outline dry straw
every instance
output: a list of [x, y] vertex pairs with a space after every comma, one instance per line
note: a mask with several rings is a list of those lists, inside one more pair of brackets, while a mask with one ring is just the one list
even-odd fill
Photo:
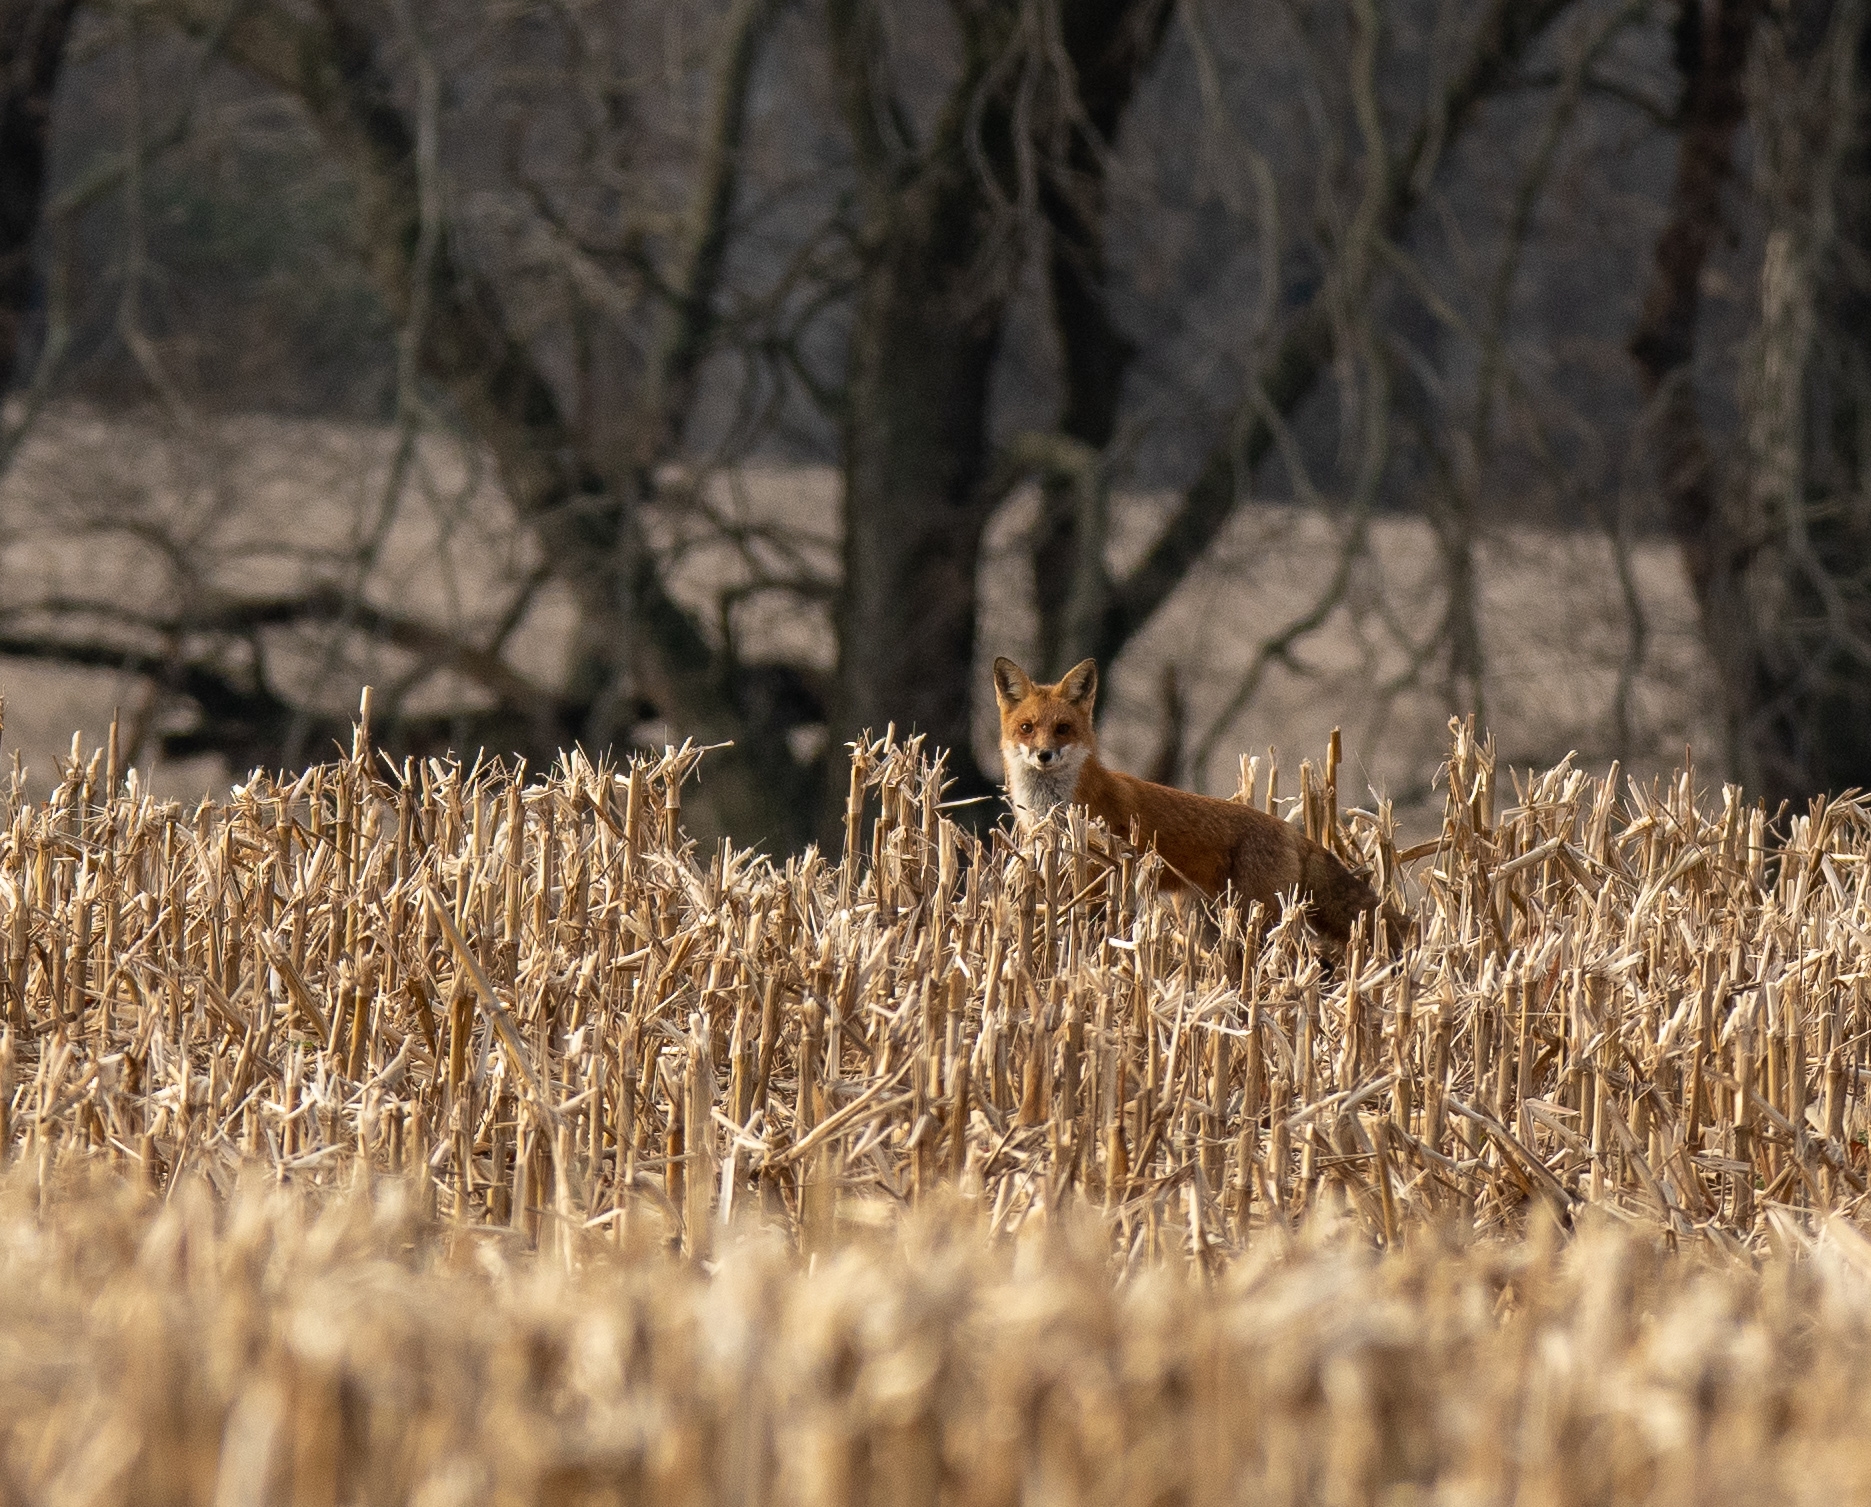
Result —
[[[1774, 832], [1734, 788], [1700, 802], [1689, 771], [1647, 791], [1560, 765], [1500, 795], [1491, 749], [1455, 725], [1442, 835], [1398, 853], [1387, 812], [1338, 812], [1335, 758], [1303, 772], [1293, 817], [1363, 864], [1415, 925], [1398, 956], [1359, 941], [1334, 965], [1297, 918], [1219, 912], [1159, 893], [1163, 869], [1072, 815], [1021, 845], [954, 827], [915, 740], [856, 747], [841, 860], [698, 851], [681, 834], [681, 789], [703, 756], [688, 746], [614, 770], [574, 755], [539, 782], [501, 765], [377, 760], [360, 725], [352, 758], [184, 811], [75, 756], [49, 802], [13, 801], [0, 851], [7, 970], [0, 1147], [46, 1171], [75, 1158], [127, 1163], [156, 1192], [191, 1171], [224, 1188], [243, 1163], [316, 1188], [369, 1168], [411, 1174], [458, 1221], [499, 1223], [561, 1248], [591, 1230], [650, 1232], [700, 1255], [739, 1212], [778, 1224], [807, 1251], [824, 1248], [842, 1219], [960, 1188], [996, 1233], [1077, 1205], [1097, 1208], [1123, 1257], [1220, 1259], [1325, 1204], [1346, 1206], [1385, 1244], [1421, 1218], [1508, 1229], [1535, 1203], [1567, 1222], [1586, 1203], [1677, 1237], [1759, 1240], [1767, 1212], [1856, 1211], [1864, 1199], [1866, 816], [1859, 801], [1821, 801]], [[1260, 797], [1259, 768], [1249, 762], [1241, 799]]]
[[[1731, 788], [1699, 800], [1690, 771], [1647, 789], [1562, 766], [1500, 787], [1491, 748], [1455, 724], [1441, 834], [1399, 852], [1387, 810], [1339, 812], [1336, 759], [1304, 768], [1291, 816], [1368, 869], [1414, 930], [1398, 954], [1356, 937], [1345, 958], [1323, 958], [1299, 916], [1244, 915], [1161, 894], [1162, 867], [1071, 815], [1021, 843], [956, 827], [918, 744], [888, 738], [854, 748], [842, 854], [773, 860], [729, 847], [699, 852], [680, 829], [680, 792], [704, 755], [689, 745], [613, 769], [575, 754], [543, 779], [494, 763], [381, 760], [360, 725], [352, 756], [282, 783], [263, 775], [194, 811], [149, 799], [99, 755], [72, 759], [51, 799], [0, 809], [0, 935], [5, 949], [0, 1148], [45, 1179], [73, 1160], [118, 1163], [160, 1194], [191, 1173], [225, 1191], [243, 1165], [313, 1189], [349, 1182], [360, 1168], [409, 1174], [440, 1213], [568, 1251], [599, 1234], [673, 1242], [698, 1257], [740, 1216], [776, 1226], [804, 1251], [825, 1250], [839, 1228], [954, 1187], [996, 1235], [1074, 1208], [1096, 1210], [1123, 1260], [1185, 1255], [1208, 1267], [1327, 1206], [1389, 1245], [1423, 1220], [1513, 1230], [1536, 1205], [1568, 1224], [1586, 1204], [1671, 1238], [1759, 1244], [1772, 1214], [1857, 1213], [1865, 1196], [1867, 812], [1857, 799], [1820, 803], [1775, 825]], [[1247, 762], [1241, 798], [1273, 802], [1278, 773]]]
[[1871, 1246], [1840, 1220], [1760, 1272], [1704, 1243], [1673, 1255], [1618, 1228], [1457, 1247], [1414, 1234], [1384, 1257], [1355, 1237], [1289, 1247], [1271, 1237], [1212, 1280], [1177, 1262], [1112, 1281], [1102, 1224], [1086, 1209], [996, 1245], [958, 1234], [944, 1202], [817, 1258], [810, 1271], [776, 1239], [736, 1230], [716, 1271], [659, 1255], [560, 1263], [527, 1256], [513, 1232], [426, 1216], [402, 1179], [325, 1201], [289, 1187], [247, 1188], [219, 1201], [190, 1178], [163, 1207], [125, 1193], [63, 1191], [42, 1215], [23, 1172], [0, 1199], [0, 1488], [6, 1501], [134, 1507], [336, 1507], [347, 1503], [772, 1504], [776, 1507], [953, 1504], [1360, 1504], [1475, 1503], [1840, 1504], [1871, 1500]]
[[[1498, 785], [1491, 749], [1455, 725], [1440, 835], [1399, 852], [1387, 810], [1339, 812], [1336, 750], [1302, 773], [1290, 816], [1361, 864], [1413, 925], [1408, 945], [1323, 958], [1299, 917], [1241, 916], [1161, 894], [1161, 865], [1070, 817], [1022, 842], [957, 829], [917, 745], [887, 738], [855, 748], [842, 853], [775, 861], [682, 837], [680, 795], [703, 755], [689, 746], [613, 769], [575, 755], [542, 780], [499, 765], [382, 761], [361, 726], [351, 758], [188, 810], [147, 799], [107, 752], [72, 760], [48, 802], [10, 793], [0, 851], [5, 1023], [0, 1046], [0, 1500], [69, 1504], [455, 1502], [1016, 1503], [1835, 1502], [1871, 1499], [1871, 1247], [1852, 1225], [1865, 1197], [1867, 811], [1849, 799], [1770, 822], [1731, 790], [1700, 799], [1689, 771], [1648, 790], [1562, 767]], [[1241, 798], [1275, 804], [1276, 771], [1247, 763]]]

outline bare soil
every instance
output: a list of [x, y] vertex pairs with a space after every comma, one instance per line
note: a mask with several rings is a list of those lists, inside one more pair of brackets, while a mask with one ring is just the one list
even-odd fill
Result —
[[[504, 615], [517, 613], [506, 651], [515, 667], [548, 682], [557, 674], [574, 619], [568, 601], [550, 586], [521, 599], [537, 561], [531, 543], [512, 528], [492, 475], [459, 445], [432, 435], [413, 447], [403, 493], [387, 507], [398, 436], [386, 429], [252, 417], [188, 427], [69, 408], [45, 416], [0, 484], [0, 606], [21, 632], [43, 621], [33, 610], [61, 599], [98, 604], [98, 632], [123, 637], [124, 619], [169, 620], [187, 599], [291, 589], [310, 578], [362, 583], [365, 599], [484, 642]], [[1447, 608], [1433, 531], [1420, 519], [1382, 518], [1343, 602], [1268, 673], [1250, 704], [1217, 726], [1264, 640], [1310, 608], [1331, 577], [1345, 520], [1280, 504], [1247, 504], [1214, 551], [1105, 678], [1104, 739], [1114, 764], [1143, 768], [1160, 739], [1162, 672], [1173, 663], [1188, 704], [1187, 785], [1223, 795], [1236, 789], [1241, 755], [1277, 750], [1284, 792], [1295, 791], [1299, 758], [1319, 756], [1331, 727], [1343, 727], [1348, 802], [1370, 787], [1408, 814], [1427, 804], [1454, 711], [1445, 652], [1423, 654]], [[1672, 767], [1693, 744], [1707, 776], [1718, 775], [1714, 686], [1674, 548], [1659, 540], [1637, 542], [1629, 558], [1645, 620], [1638, 660], [1609, 542], [1591, 533], [1498, 528], [1475, 540], [1483, 669], [1481, 715], [1508, 764], [1549, 765], [1573, 749], [1588, 766], [1619, 757], [1639, 777]], [[675, 588], [713, 626], [717, 591], [764, 575], [829, 579], [837, 561], [837, 473], [829, 467], [785, 467], [711, 475], [695, 490], [707, 509], [660, 517], [659, 538], [677, 550]], [[234, 773], [212, 759], [169, 764], [152, 758], [154, 732], [187, 713], [152, 701], [134, 676], [0, 659], [6, 740], [43, 791], [78, 732], [94, 748], [118, 707], [149, 786], [178, 798], [224, 789]], [[366, 680], [413, 711], [475, 694], [446, 674], [403, 689], [412, 661], [394, 652], [353, 653], [321, 629], [263, 635], [269, 673], [335, 709], [352, 706]], [[1035, 499], [1022, 493], [994, 521], [983, 562], [979, 679], [996, 653], [1031, 660], [1034, 628], [1024, 549]], [[744, 654], [800, 657], [828, 669], [835, 653], [825, 600], [765, 591], [736, 607], [733, 620]], [[1126, 495], [1116, 500], [1112, 562], [1120, 570], [1142, 551], [1168, 510], [1164, 496]], [[992, 699], [982, 694], [976, 754], [996, 769]], [[1632, 669], [1623, 727], [1614, 714], [1621, 666]]]

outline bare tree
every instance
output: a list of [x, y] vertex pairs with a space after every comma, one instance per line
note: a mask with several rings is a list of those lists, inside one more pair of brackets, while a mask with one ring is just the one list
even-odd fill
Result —
[[[787, 845], [827, 831], [839, 812], [838, 745], [891, 722], [947, 749], [958, 797], [987, 788], [970, 752], [983, 539], [1000, 506], [1025, 481], [1040, 484], [1029, 574], [1042, 664], [1124, 656], [1262, 496], [1279, 495], [1333, 521], [1318, 590], [1255, 645], [1237, 683], [1190, 714], [1196, 772], [1279, 669], [1303, 674], [1308, 643], [1347, 616], [1371, 625], [1391, 691], [1430, 679], [1455, 703], [1481, 708], [1490, 672], [1479, 609], [1483, 536], [1535, 488], [1573, 522], [1595, 516], [1580, 449], [1621, 457], [1639, 431], [1664, 437], [1672, 526], [1691, 545], [1717, 523], [1701, 416], [1685, 379], [1760, 12], [1742, 0], [1676, 9], [1637, 0], [1262, 0], [1237, 12], [1185, 0], [690, 0], [664, 5], [244, 0], [156, 0], [117, 17], [126, 49], [189, 39], [200, 75], [266, 100], [348, 186], [349, 245], [392, 335], [394, 378], [378, 469], [356, 498], [342, 546], [303, 550], [266, 590], [225, 573], [184, 588], [196, 530], [146, 518], [176, 585], [147, 604], [41, 595], [0, 621], [0, 652], [132, 670], [193, 711], [167, 741], [248, 764], [300, 757], [338, 730], [349, 708], [328, 689], [359, 644], [401, 656], [378, 726], [390, 747], [602, 748], [652, 725], [718, 745], [701, 797], [712, 827]], [[1585, 369], [1553, 376], [1554, 313], [1530, 305], [1578, 253], [1555, 195], [1591, 192], [1631, 141], [1677, 151], [1677, 186], [1621, 398]], [[494, 609], [450, 618], [386, 593], [380, 568], [446, 437], [464, 459], [452, 515], [514, 546]], [[720, 500], [742, 468], [801, 447], [838, 465], [837, 514], [818, 539], [792, 521], [752, 518]], [[1422, 510], [1434, 524], [1440, 599], [1433, 613], [1399, 607], [1378, 540], [1386, 511]], [[206, 455], [222, 440], [160, 363], [144, 363], [171, 434]], [[1045, 344], [1053, 377], [1012, 426], [996, 387], [1024, 342]], [[1168, 501], [1142, 547], [1121, 560], [1110, 546], [1143, 473]], [[515, 647], [544, 602], [564, 604], [566, 660], [545, 670]], [[1673, 25], [1689, 87], [1678, 109], [1645, 82]], [[778, 601], [823, 639], [780, 646], [745, 627]], [[710, 548], [734, 560], [732, 579], [698, 591], [689, 561]], [[1136, 459], [1169, 428], [1184, 437], [1177, 459]], [[1641, 602], [1622, 553], [1633, 645], [1641, 645]], [[140, 162], [188, 137], [147, 127]], [[1614, 248], [1634, 266], [1649, 247], [1639, 226]], [[1697, 579], [1715, 644], [1720, 590]], [[1638, 373], [1657, 413], [1640, 424]], [[1808, 539], [1832, 525], [1807, 507]]]
[[[1871, 583], [1864, 438], [1871, 388], [1860, 332], [1868, 293], [1866, 196], [1871, 190], [1871, 73], [1867, 73], [1867, 9], [1855, 0], [1776, 6], [1730, 0], [1718, 5], [1684, 8], [1678, 22], [1678, 58], [1685, 82], [1676, 196], [1632, 349], [1654, 397], [1664, 493], [1725, 693], [1730, 765], [1749, 786], [1776, 800], [1871, 783]], [[1752, 125], [1757, 166], [1754, 198], [1764, 222], [1755, 324], [1735, 386], [1742, 423], [1725, 443], [1707, 436], [1696, 378], [1698, 291], [1712, 245], [1726, 223], [1722, 190], [1743, 121]]]
[[989, 383], [1019, 262], [1042, 202], [1050, 225], [1055, 293], [1071, 371], [1065, 435], [1085, 445], [1109, 440], [1124, 355], [1099, 293], [1098, 179], [1124, 110], [1162, 35], [1163, 0], [1131, 0], [1071, 7], [1069, 28], [1049, 4], [956, 4], [963, 62], [923, 141], [911, 138], [881, 48], [882, 9], [871, 0], [837, 0], [827, 9], [841, 100], [857, 158], [865, 265], [847, 361], [844, 444], [844, 569], [839, 617], [839, 675], [831, 728], [839, 740], [890, 721], [919, 729], [948, 750], [964, 797], [984, 787], [970, 753], [980, 541], [998, 496], [989, 453]]
[[[626, 731], [640, 702], [706, 742], [735, 744], [711, 768], [711, 796], [719, 821], [732, 830], [787, 839], [797, 834], [775, 819], [797, 808], [804, 789], [784, 742], [737, 714], [734, 687], [698, 625], [665, 591], [640, 513], [656, 466], [678, 442], [695, 370], [709, 336], [750, 76], [772, 5], [742, 2], [728, 12], [717, 53], [706, 139], [700, 143], [688, 212], [673, 252], [655, 274], [661, 303], [653, 361], [640, 378], [633, 446], [620, 456], [600, 454], [573, 428], [535, 350], [511, 324], [511, 308], [481, 269], [462, 259], [435, 223], [438, 162], [429, 83], [409, 93], [397, 76], [394, 53], [409, 54], [420, 72], [426, 44], [414, 23], [389, 29], [379, 8], [330, 0], [305, 14], [265, 3], [242, 6], [231, 26], [212, 0], [173, 0], [166, 7], [178, 24], [216, 41], [231, 61], [296, 100], [355, 182], [359, 208], [358, 250], [401, 331], [409, 363], [447, 396], [460, 423], [491, 455], [514, 513], [578, 604], [576, 640], [563, 687], [533, 689], [520, 704], [503, 695], [488, 734], [511, 733], [515, 712], [531, 712], [524, 746], [543, 751], [581, 737], [603, 746]], [[248, 688], [249, 724], [282, 731], [292, 714], [273, 687]], [[328, 594], [315, 591], [297, 600], [265, 603], [271, 621], [330, 614]], [[251, 756], [271, 751], [264, 735], [240, 751]], [[446, 657], [473, 659], [475, 645], [460, 645]], [[353, 613], [351, 626], [368, 632], [363, 615]], [[241, 698], [230, 686], [218, 700]]]

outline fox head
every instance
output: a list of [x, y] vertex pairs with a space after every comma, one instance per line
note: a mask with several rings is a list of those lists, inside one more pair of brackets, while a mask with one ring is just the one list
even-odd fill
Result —
[[[993, 675], [1001, 722], [1001, 747], [1009, 782], [1015, 789], [1017, 804], [1047, 807], [1069, 798], [1079, 771], [1096, 749], [1092, 718], [1098, 681], [1095, 661], [1086, 658], [1054, 685], [1037, 683], [1012, 661], [1002, 656], [994, 662]], [[1030, 803], [1020, 798], [1023, 789], [1036, 783], [1061, 787]]]

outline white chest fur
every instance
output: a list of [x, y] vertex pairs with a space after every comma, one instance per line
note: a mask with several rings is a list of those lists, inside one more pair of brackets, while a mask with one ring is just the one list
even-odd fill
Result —
[[1008, 789], [1018, 823], [1023, 826], [1036, 822], [1053, 810], [1069, 803], [1074, 793], [1088, 750], [1081, 746], [1061, 750], [1050, 764], [1042, 764], [1034, 751], [1022, 745], [1003, 743], [1002, 750]]

